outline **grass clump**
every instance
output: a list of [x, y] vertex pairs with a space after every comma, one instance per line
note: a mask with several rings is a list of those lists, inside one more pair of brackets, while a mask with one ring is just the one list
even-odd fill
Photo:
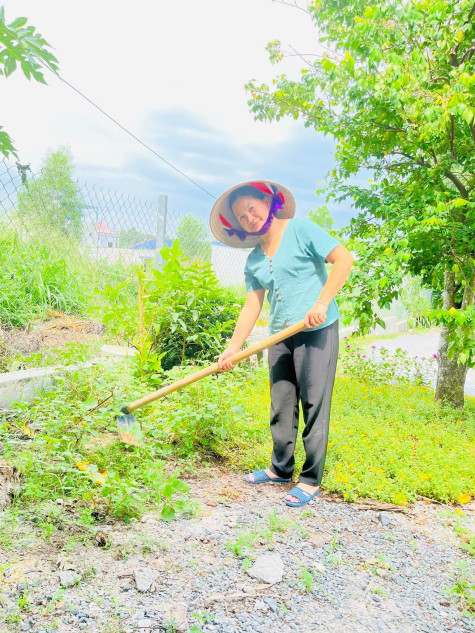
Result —
[[91, 283], [92, 263], [87, 270], [86, 263], [70, 253], [62, 253], [53, 239], [47, 240], [33, 237], [25, 241], [12, 231], [7, 230], [0, 237], [0, 323], [7, 327], [23, 327], [37, 318], [44, 318], [50, 309], [70, 314], [83, 314], [91, 300]]

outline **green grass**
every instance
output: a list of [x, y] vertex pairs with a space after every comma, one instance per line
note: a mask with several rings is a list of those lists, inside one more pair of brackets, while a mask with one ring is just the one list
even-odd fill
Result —
[[44, 318], [51, 309], [70, 314], [83, 314], [91, 301], [93, 284], [91, 285], [92, 264], [88, 265], [73, 253], [61, 253], [61, 239], [55, 245], [54, 236], [49, 236], [49, 244], [38, 238], [21, 238], [12, 231], [6, 231], [0, 238], [0, 323], [8, 327], [21, 327], [38, 318]]
[[[187, 488], [176, 476], [192, 462], [194, 471], [201, 464], [218, 460], [231, 469], [242, 471], [268, 466], [272, 447], [268, 426], [269, 396], [266, 367], [251, 368], [245, 365], [229, 373], [208, 378], [193, 384], [137, 412], [144, 436], [143, 446], [133, 447], [120, 443], [115, 433], [115, 417], [121, 406], [150, 392], [150, 385], [134, 378], [129, 365], [95, 366], [64, 378], [54, 393], [47, 394], [32, 405], [22, 405], [12, 412], [2, 413], [0, 419], [0, 440], [4, 448], [4, 458], [17, 465], [23, 473], [22, 490], [17, 506], [38, 513], [38, 507], [58, 498], [80, 500], [78, 508], [85, 526], [91, 521], [91, 514], [115, 516], [126, 520], [152, 507], [161, 508], [163, 518], [172, 519], [177, 512], [193, 510], [187, 499]], [[455, 411], [435, 404], [430, 388], [394, 378], [387, 366], [382, 373], [390, 378], [390, 384], [372, 382], [364, 376], [365, 364], [360, 364], [359, 375], [338, 375], [335, 385], [328, 452], [323, 487], [351, 501], [366, 497], [403, 505], [421, 496], [443, 502], [462, 503], [475, 496], [473, 469], [475, 442], [475, 399], [467, 399], [464, 411]], [[166, 381], [171, 382], [193, 370], [189, 367], [175, 369], [167, 373]], [[303, 461], [303, 448], [299, 439], [296, 457], [299, 468]], [[56, 517], [40, 516], [43, 526], [55, 525]], [[178, 469], [170, 474], [170, 462]]]

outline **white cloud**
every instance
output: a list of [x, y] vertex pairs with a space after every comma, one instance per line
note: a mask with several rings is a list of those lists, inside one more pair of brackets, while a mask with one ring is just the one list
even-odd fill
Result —
[[[23, 14], [54, 47], [62, 76], [157, 152], [217, 196], [226, 186], [261, 175], [296, 187], [301, 215], [318, 204], [315, 194], [316, 180], [322, 180], [331, 162], [332, 140], [303, 129], [303, 123], [285, 119], [271, 124], [254, 121], [243, 85], [252, 78], [268, 83], [278, 74], [297, 75], [303, 62], [295, 56], [273, 67], [264, 48], [270, 40], [281, 39], [284, 45], [308, 52], [316, 49], [316, 31], [306, 13], [269, 0], [183, 0], [176, 2], [161, 0], [84, 0], [75, 3], [62, 0], [3, 0], [8, 21]], [[151, 200], [164, 191], [175, 197], [169, 203], [207, 215], [209, 198], [150, 153], [67, 86], [48, 73], [48, 86], [30, 83], [18, 71], [7, 79], [0, 77], [1, 110], [0, 123], [13, 136], [23, 162], [31, 162], [34, 170], [50, 146], [70, 145], [80, 178]]]
[[[237, 4], [228, 0], [183, 0], [177, 3], [151, 0], [133, 3], [123, 0], [83, 0], [79, 3], [60, 0], [7, 0], [5, 8], [8, 20], [23, 14], [53, 46], [60, 63], [60, 74], [135, 134], [147, 140], [147, 121], [152, 113], [177, 107], [192, 111], [227, 135], [231, 142], [244, 146], [276, 144], [289, 139], [291, 127], [285, 122], [270, 126], [253, 122], [243, 85], [252, 77], [268, 81], [282, 68], [271, 66], [264, 48], [269, 40], [279, 38], [305, 48], [316, 36], [309, 18], [303, 12], [265, 0], [242, 0]], [[7, 80], [0, 78], [0, 90], [9, 97], [2, 101], [2, 122], [14, 137], [21, 154], [37, 160], [48, 146], [69, 143], [79, 162], [107, 163], [117, 167], [134, 142], [73, 91], [50, 75], [48, 87], [36, 86], [25, 79], [18, 72]]]

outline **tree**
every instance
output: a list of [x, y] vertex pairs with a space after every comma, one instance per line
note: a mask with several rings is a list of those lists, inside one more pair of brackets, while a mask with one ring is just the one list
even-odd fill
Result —
[[177, 228], [176, 236], [182, 250], [186, 257], [189, 257], [192, 261], [211, 262], [211, 255], [210, 232], [206, 223], [202, 218], [195, 217], [191, 214], [186, 214], [180, 221]]
[[18, 189], [17, 207], [19, 216], [23, 223], [31, 227], [35, 230], [42, 229], [46, 233], [50, 233], [71, 239], [80, 239], [83, 233], [82, 216], [83, 203], [78, 186], [72, 177], [74, 168], [69, 148], [63, 147], [48, 154], [44, 160], [40, 175], [34, 180], [29, 180]]
[[[318, 0], [310, 4], [307, 12], [316, 25], [324, 53], [311, 60], [301, 56], [306, 65], [297, 81], [278, 75], [271, 87], [250, 82], [250, 106], [258, 119], [273, 120], [286, 116], [303, 119], [306, 126], [332, 136], [336, 139], [335, 167], [328, 176], [325, 191], [329, 199], [352, 199], [359, 215], [349, 224], [350, 245], [358, 257], [350, 287], [354, 315], [364, 332], [379, 320], [372, 310], [375, 304], [385, 308], [397, 297], [406, 274], [419, 275], [425, 287], [443, 291], [443, 306], [432, 314], [442, 326], [438, 356], [439, 370], [435, 397], [462, 408], [467, 367], [475, 365], [475, 309], [474, 305], [475, 255], [475, 36], [473, 0], [409, 0], [403, 3], [393, 0], [378, 4], [364, 0]], [[363, 169], [371, 170], [374, 179], [365, 186], [353, 185], [349, 179]], [[272, 62], [278, 62], [284, 55], [277, 40], [268, 46]]]
[[328, 232], [332, 231], [334, 226], [335, 222], [327, 206], [323, 205], [314, 210], [311, 210], [308, 214], [308, 219], [317, 224], [323, 229]]
[[145, 241], [154, 237], [152, 234], [148, 234], [140, 232], [136, 227], [132, 227], [128, 229], [121, 229], [119, 233], [119, 248], [126, 248], [130, 247]]
[[[58, 68], [56, 59], [49, 50], [50, 46], [46, 40], [39, 34], [35, 32], [35, 26], [26, 26], [27, 18], [19, 17], [9, 24], [5, 23], [4, 7], [0, 5], [0, 75], [7, 77], [15, 71], [18, 63], [26, 78], [30, 80], [31, 78], [41, 83], [46, 84], [43, 74], [44, 64], [56, 73]], [[10, 136], [0, 127], [0, 153], [7, 157], [11, 155], [18, 156]]]

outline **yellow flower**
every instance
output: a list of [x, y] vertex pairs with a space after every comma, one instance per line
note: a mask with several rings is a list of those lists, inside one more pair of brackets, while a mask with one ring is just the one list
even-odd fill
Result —
[[406, 504], [408, 500], [405, 494], [398, 493], [394, 495], [393, 500], [394, 504], [398, 505], [402, 505], [401, 506]]
[[470, 494], [466, 493], [464, 493], [459, 496], [458, 500], [460, 504], [467, 504], [470, 500], [471, 498]]
[[383, 474], [384, 472], [384, 470], [380, 468], [378, 471], [378, 473]]
[[89, 467], [90, 462], [86, 461], [82, 462], [76, 462], [76, 466], [78, 469], [79, 470], [85, 472], [88, 470], [88, 465]]

